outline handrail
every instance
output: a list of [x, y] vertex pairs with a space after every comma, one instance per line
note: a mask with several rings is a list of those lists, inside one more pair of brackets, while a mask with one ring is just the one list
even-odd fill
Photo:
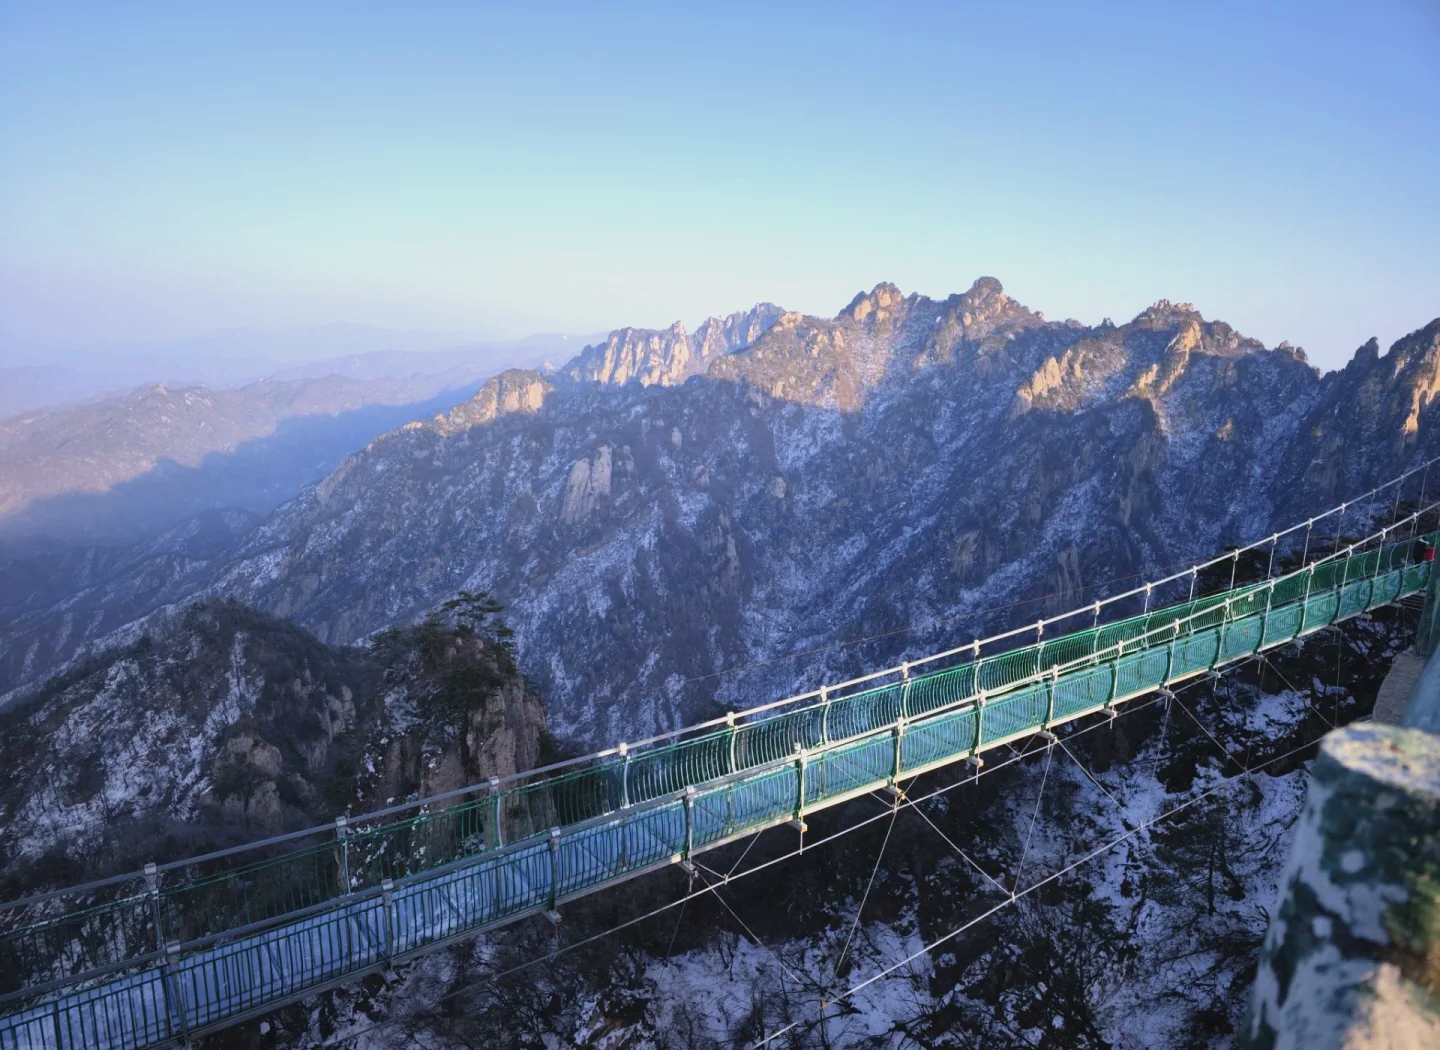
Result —
[[[611, 883], [688, 857], [694, 832], [694, 850], [714, 848], [732, 834], [727, 816], [724, 831], [716, 829], [715, 799], [752, 807], [739, 824], [754, 831], [789, 817], [832, 805], [901, 775], [909, 776], [1015, 738], [1105, 708], [1209, 668], [1215, 668], [1414, 591], [1425, 584], [1430, 563], [1411, 564], [1412, 538], [1385, 545], [1388, 534], [1428, 513], [1437, 504], [1292, 571], [1101, 628], [1064, 637], [1090, 637], [1095, 643], [1089, 652], [1040, 666], [1038, 645], [1035, 669], [988, 692], [973, 676], [966, 693], [908, 718], [904, 707], [870, 706], [891, 721], [871, 721], [856, 733], [825, 739], [823, 746], [751, 766], [674, 791], [663, 792], [639, 803], [472, 855], [334, 897], [306, 907], [172, 940], [161, 929], [157, 911], [154, 938], [145, 952], [121, 963], [75, 973], [0, 996], [0, 1003], [31, 999], [45, 989], [81, 985], [122, 969], [150, 964], [148, 970], [110, 981], [102, 994], [118, 1004], [148, 995], [135, 982], [175, 980], [175, 974], [228, 966], [231, 952], [268, 952], [318, 923], [363, 923], [373, 936], [382, 928], [392, 937], [397, 923], [415, 923], [401, 903], [433, 898], [457, 878], [473, 888], [495, 876], [495, 893], [500, 893], [502, 866], [531, 886], [523, 898], [489, 899], [482, 913], [460, 921], [466, 930], [510, 920]], [[356, 966], [371, 966], [423, 950], [423, 944], [441, 943], [442, 933], [406, 933], [408, 947], [370, 945], [362, 963], [339, 958], [325, 962], [324, 972], [357, 974]], [[30, 1025], [54, 1012], [84, 1010], [101, 988], [50, 1001], [40, 1013], [16, 1014], [12, 1023]], [[608, 861], [593, 853], [583, 873], [567, 868], [594, 846], [607, 842], [621, 849], [621, 859]], [[637, 862], [624, 860], [631, 834], [659, 836]], [[1099, 636], [1104, 630], [1144, 620], [1143, 629], [1102, 647]], [[753, 812], [756, 791], [765, 794], [764, 784], [780, 785], [780, 811], [768, 800], [762, 813]], [[971, 665], [961, 665], [906, 680], [910, 687], [951, 677]], [[944, 745], [922, 743], [919, 754], [902, 759], [902, 743], [909, 733]], [[1096, 671], [1109, 676], [1109, 697], [1097, 696], [1091, 684]], [[868, 690], [842, 698], [880, 702], [886, 691]], [[819, 774], [813, 801], [807, 802], [807, 765]], [[195, 1015], [190, 1030], [220, 1023], [214, 1014]], [[1143, 660], [1168, 649], [1163, 671]], [[690, 807], [697, 798], [711, 805], [700, 826], [701, 812]], [[948, 727], [974, 726], [969, 742]], [[316, 979], [298, 975], [296, 988], [312, 988]], [[1203, 637], [1209, 652], [1196, 658], [1193, 645]], [[187, 1008], [182, 997], [178, 1015], [182, 1029]], [[1383, 541], [1378, 549], [1363, 550], [1374, 538]], [[165, 998], [172, 1017], [177, 1016], [168, 991]], [[850, 771], [860, 761], [860, 781]], [[1321, 611], [1319, 620], [1309, 618], [1313, 607]], [[1279, 622], [1280, 632], [1272, 635], [1267, 628]], [[1236, 635], [1231, 626], [1250, 623]], [[1382, 591], [1377, 585], [1381, 577], [1389, 581]], [[0, 1017], [0, 1037], [5, 1033], [5, 1019]], [[153, 1045], [139, 1040], [126, 1046]], [[1275, 605], [1276, 592], [1286, 595]], [[836, 768], [830, 757], [842, 759]]]
[[[1363, 494], [1300, 523], [1186, 569], [1055, 616], [882, 669], [630, 743], [626, 743], [578, 757], [346, 818], [351, 829], [401, 813], [414, 812], [417, 819], [432, 814], [432, 806], [466, 796], [488, 797], [511, 785], [535, 786], [546, 782], [546, 775], [563, 771], [590, 772], [604, 759], [657, 753], [647, 749], [666, 741], [679, 740], [707, 730], [762, 724], [755, 717], [793, 706], [798, 714], [805, 700], [841, 700], [847, 697], [842, 691], [908, 673], [911, 669], [970, 652], [978, 656], [985, 646], [1017, 637], [1079, 615], [1093, 614], [1106, 606], [1151, 592], [1157, 587], [1198, 575], [1201, 570], [1236, 559], [1241, 555], [1313, 525], [1379, 494], [1440, 461], [1438, 456]], [[335, 824], [322, 824], [155, 866], [158, 874], [203, 865], [309, 837], [334, 834]], [[144, 879], [144, 871], [137, 871], [1, 902], [0, 913], [62, 896], [87, 893], [127, 881]], [[1440, 504], [1439, 500], [1348, 546], [1311, 560], [1310, 567], [1335, 560], [1405, 524], [1415, 522]], [[1034, 645], [995, 654], [992, 659], [1025, 652]], [[1134, 618], [1098, 626], [1102, 629], [1131, 622]]]

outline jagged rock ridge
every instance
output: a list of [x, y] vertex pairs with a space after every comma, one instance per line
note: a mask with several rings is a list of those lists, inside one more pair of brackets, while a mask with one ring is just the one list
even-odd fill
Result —
[[[1288, 524], [1438, 452], [1430, 390], [1440, 372], [1433, 325], [1398, 342], [1384, 358], [1362, 353], [1346, 371], [1322, 377], [1294, 347], [1267, 349], [1185, 305], [1161, 301], [1122, 326], [1046, 321], [985, 277], [964, 294], [937, 301], [881, 284], [829, 319], [783, 313], [752, 342], [715, 357], [703, 376], [675, 386], [599, 368], [587, 382], [580, 358], [559, 378], [515, 370], [490, 381], [471, 401], [434, 421], [391, 432], [345, 460], [329, 478], [220, 551], [186, 562], [182, 583], [154, 582], [153, 562], [66, 577], [77, 589], [58, 601], [28, 592], [0, 638], [8, 683], [23, 681], [156, 606], [197, 591], [235, 596], [341, 643], [423, 615], [462, 588], [489, 588], [511, 609], [521, 666], [548, 698], [558, 733], [597, 746], [768, 698], [1082, 603], [1140, 571], [1179, 565]], [[1344, 470], [1331, 470], [1333, 441], [1345, 442]], [[606, 346], [640, 345], [618, 332]], [[746, 339], [764, 312], [739, 326]]]
[[689, 376], [703, 374], [719, 357], [754, 343], [784, 312], [772, 303], [759, 303], [749, 311], [708, 318], [692, 336], [679, 321], [664, 331], [626, 328], [611, 333], [605, 343], [587, 347], [563, 369], [563, 375], [577, 381], [622, 385], [629, 382], [651, 385], [673, 386], [683, 383]]

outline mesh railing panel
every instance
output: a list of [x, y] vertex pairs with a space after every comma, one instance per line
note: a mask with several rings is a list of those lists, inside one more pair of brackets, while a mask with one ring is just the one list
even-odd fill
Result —
[[[1423, 588], [1430, 565], [1407, 565], [1402, 543], [1326, 563], [1270, 586], [1256, 584], [980, 660], [888, 684], [588, 766], [491, 796], [483, 793], [446, 808], [349, 829], [348, 838], [312, 841], [287, 853], [219, 871], [196, 865], [170, 867], [159, 890], [165, 939], [192, 940], [324, 905], [326, 910], [210, 946], [190, 944], [167, 984], [156, 965], [0, 1018], [0, 1050], [36, 1046], [114, 1046], [135, 1050], [176, 1036], [181, 1006], [192, 1030], [280, 1001], [430, 944], [534, 910], [725, 839], [782, 822], [801, 809], [884, 784], [895, 774], [896, 724], [907, 717], [900, 739], [900, 774], [942, 763], [1245, 656]], [[0, 927], [0, 963], [28, 985], [60, 973], [155, 956], [159, 945], [149, 894], [120, 886], [87, 909], [50, 915], [38, 904], [29, 922]], [[993, 694], [981, 705], [942, 710], [968, 701], [976, 683]], [[382, 879], [403, 883], [381, 895]], [[807, 750], [802, 772], [794, 751]], [[550, 828], [562, 828], [551, 849]]]

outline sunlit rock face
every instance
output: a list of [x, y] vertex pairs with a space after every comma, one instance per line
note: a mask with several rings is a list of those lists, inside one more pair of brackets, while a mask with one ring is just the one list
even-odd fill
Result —
[[5, 687], [35, 680], [86, 645], [138, 621], [159, 605], [195, 593], [230, 595], [304, 625], [330, 643], [356, 640], [390, 624], [414, 622], [462, 588], [491, 590], [508, 607], [522, 668], [546, 699], [557, 736], [603, 745], [773, 697], [1070, 608], [1125, 585], [1136, 573], [1177, 566], [1266, 534], [1435, 452], [1436, 324], [1324, 378], [1288, 344], [1271, 350], [1186, 305], [1160, 301], [1123, 325], [1048, 321], [984, 277], [964, 293], [934, 300], [881, 283], [829, 319], [764, 307], [704, 324], [698, 332], [620, 330], [552, 376], [509, 371], [446, 415], [384, 434], [253, 530], [179, 560], [178, 544], [93, 575], [73, 565], [49, 597], [33, 589], [0, 634]]
[[1299, 427], [1294, 445], [1287, 455], [1283, 473], [1289, 487], [1282, 490], [1282, 506], [1303, 507], [1305, 491], [1321, 491], [1331, 503], [1364, 493], [1403, 465], [1429, 459], [1438, 445], [1435, 398], [1440, 389], [1440, 321], [1439, 317], [1421, 329], [1404, 336], [1382, 355], [1374, 338], [1360, 348], [1344, 369], [1327, 375]]
[[691, 336], [679, 321], [664, 331], [627, 328], [612, 332], [605, 343], [585, 348], [563, 371], [564, 376], [578, 381], [615, 385], [637, 382], [642, 385], [674, 386], [693, 375], [703, 374], [717, 358], [756, 341], [783, 312], [773, 304], [761, 302], [747, 312], [737, 312], [723, 318], [711, 317]]

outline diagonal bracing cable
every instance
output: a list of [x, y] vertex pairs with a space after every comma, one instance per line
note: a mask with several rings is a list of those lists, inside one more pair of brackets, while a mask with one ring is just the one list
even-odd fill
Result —
[[1213, 743], [1224, 753], [1226, 757], [1244, 772], [1248, 773], [1250, 770], [1231, 753], [1198, 718], [1189, 707], [1179, 700], [1178, 695], [1172, 694], [1170, 699], [1185, 712]]
[[[799, 985], [808, 984], [818, 989], [819, 984], [807, 976], [799, 976], [787, 966], [780, 954], [768, 945], [756, 935], [720, 893], [718, 886], [712, 889], [713, 895], [737, 921], [754, 943], [774, 957], [783, 972]], [[718, 877], [720, 875], [699, 862], [696, 863], [697, 872], [709, 872]], [[709, 881], [701, 873], [700, 878], [709, 886]]]
[[[1256, 654], [1263, 664], [1276, 674], [1289, 690], [1296, 693], [1302, 693], [1302, 690], [1297, 689], [1281, 671], [1263, 654]], [[1318, 704], [1311, 702], [1306, 705], [1331, 729], [1336, 729], [1337, 725], [1328, 718]], [[1313, 695], [1307, 692], [1307, 696]]]
[[1023, 871], [1026, 858], [1041, 805], [1053, 754], [1053, 748], [1047, 748], [1045, 769], [1041, 781], [1031, 822], [1017, 867], [1014, 886], [1011, 891], [1012, 899], [1019, 884]]
[[[1245, 777], [1223, 778], [1208, 789], [1156, 816], [1143, 822], [1084, 854], [1075, 860], [969, 920], [897, 962], [853, 986], [828, 1002], [832, 1005], [853, 995], [951, 940], [1017, 901], [1112, 849], [1143, 831], [1182, 812], [1216, 793], [1241, 781]], [[1265, 761], [1248, 772], [1257, 772], [1265, 767], [1318, 744], [1318, 738]], [[803, 1022], [795, 1021], [751, 1045], [750, 1050], [758, 1050], [798, 1027]]]
[[[553, 961], [560, 956], [615, 934], [677, 907], [683, 907], [691, 899], [706, 895], [731, 882], [770, 869], [800, 854], [798, 848], [742, 871], [721, 877], [719, 882], [712, 884], [707, 881], [704, 887], [599, 932], [577, 940], [542, 955], [536, 956], [501, 971], [453, 988], [434, 1002], [437, 1007], [469, 990], [507, 977], [541, 963]], [[958, 788], [978, 782], [980, 777], [996, 772], [1020, 761], [1027, 756], [1017, 755], [977, 771], [970, 776], [939, 787], [925, 794], [907, 798], [899, 804], [903, 807], [913, 807], [919, 813], [921, 803], [946, 795]], [[860, 820], [806, 846], [809, 851], [837, 840], [889, 816], [888, 810]], [[1014, 899], [1025, 896], [1039, 887], [1150, 825], [1143, 824], [1106, 846], [1098, 847], [1069, 867], [1019, 892]], [[1129, 704], [1122, 709], [1120, 717], [1143, 710], [1166, 698], [1161, 692], [1142, 702]], [[1156, 820], [1179, 812], [1238, 778], [1221, 780], [1203, 795], [1182, 804]], [[374, 1022], [360, 1029], [345, 1033], [345, 1038], [354, 1038], [397, 1022], [387, 1019]], [[1112, 724], [1111, 719], [1099, 720], [1071, 735], [1071, 741], [1092, 731]], [[1314, 745], [1311, 741], [1256, 766], [1257, 770]], [[977, 923], [1011, 902], [1010, 891], [1001, 885], [1001, 891], [1007, 895], [1006, 900], [976, 918]], [[832, 1005], [845, 997], [831, 994], [826, 997]], [[852, 994], [864, 985], [851, 989], [846, 995]], [[1246, 661], [1241, 661], [1231, 668], [1240, 668]], [[864, 983], [873, 983], [882, 974]], [[771, 1040], [785, 1030], [770, 1035]], [[718, 877], [718, 872], [705, 868]]]
[[672, 934], [665, 953], [665, 960], [668, 961], [672, 953], [674, 944], [684, 916], [686, 902], [682, 902]]
[[940, 837], [955, 852], [981, 875], [1002, 892], [1008, 895], [1009, 891], [1001, 882], [990, 875], [961, 848], [948, 837], [928, 816], [921, 807], [917, 806], [913, 808], [913, 812], [920, 816]]
[[[1120, 811], [1123, 819], [1127, 811], [1125, 806], [1120, 803], [1090, 771], [1061, 739], [1057, 737], [1056, 742], [1061, 749], [1065, 752], [1089, 781], [1105, 795]], [[1125, 821], [1128, 827], [1128, 820]]]
[[835, 974], [839, 976], [841, 968], [862, 917], [864, 908], [874, 883], [887, 846], [894, 829], [899, 812], [899, 799], [898, 796], [891, 810], [891, 818], [877, 855], [871, 874], [844, 945], [835, 963]]

